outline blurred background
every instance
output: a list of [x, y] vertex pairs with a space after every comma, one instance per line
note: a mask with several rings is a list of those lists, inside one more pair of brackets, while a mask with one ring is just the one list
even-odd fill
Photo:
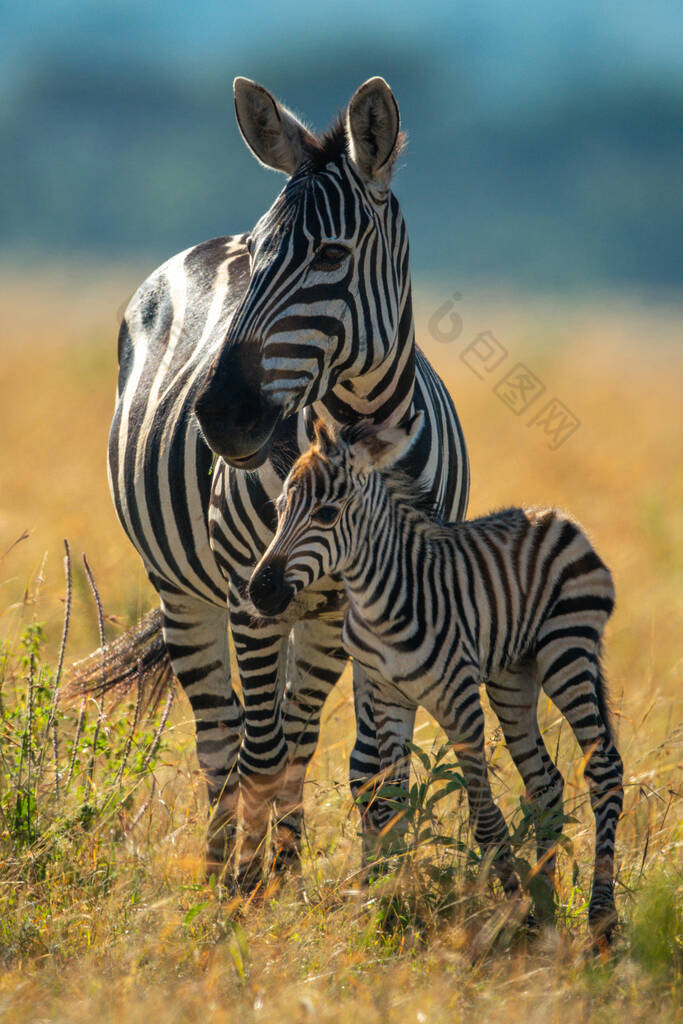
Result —
[[257, 6], [214, 0], [101, 3], [97, 0], [37, 0], [30, 4], [4, 4], [0, 37], [0, 256], [27, 263], [69, 257], [157, 261], [206, 237], [249, 229], [280, 187], [280, 178], [256, 166], [240, 140], [232, 112], [231, 81], [237, 73], [263, 82], [311, 125], [321, 130], [367, 76], [383, 74], [396, 92], [410, 140], [396, 184], [411, 234], [414, 270], [436, 276], [546, 290], [577, 288], [679, 289], [681, 282], [680, 238], [683, 221], [682, 83], [683, 8], [669, 0], [553, 3], [480, 0], [476, 3], [351, 1], [337, 6], [307, 0], [289, 3], [261, 0]]
[[[0, 621], [40, 615], [54, 638], [60, 632], [62, 537], [89, 553], [112, 621], [129, 622], [155, 600], [138, 558], [114, 517], [106, 479], [106, 442], [116, 383], [116, 332], [127, 298], [159, 261], [210, 236], [248, 230], [282, 188], [283, 178], [260, 167], [247, 151], [235, 125], [231, 82], [237, 73], [261, 81], [315, 128], [324, 129], [362, 81], [381, 73], [395, 90], [410, 141], [393, 181], [410, 233], [418, 340], [448, 384], [462, 418], [472, 460], [471, 514], [514, 501], [565, 503], [596, 532], [622, 582], [625, 646], [649, 650], [650, 621], [642, 612], [643, 571], [652, 575], [651, 608], [661, 607], [673, 645], [672, 588], [680, 585], [681, 487], [681, 281], [683, 66], [680, 60], [683, 8], [666, 0], [607, 2], [391, 2], [331, 4], [262, 0], [257, 6], [213, 0], [149, 2], [86, 0], [36, 0], [3, 5], [0, 23]], [[521, 362], [544, 391], [531, 413], [557, 398], [580, 426], [554, 451], [547, 434], [509, 406], [495, 385]], [[507, 355], [499, 371], [484, 381], [463, 355], [481, 331], [491, 331]], [[76, 618], [75, 648], [91, 648], [97, 634], [84, 580], [77, 575], [76, 597], [89, 609]]]

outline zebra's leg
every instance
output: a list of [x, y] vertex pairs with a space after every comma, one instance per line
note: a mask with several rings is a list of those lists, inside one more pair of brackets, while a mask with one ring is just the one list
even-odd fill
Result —
[[564, 780], [548, 753], [538, 726], [537, 706], [540, 689], [536, 674], [536, 664], [525, 664], [517, 671], [508, 671], [487, 682], [486, 687], [491, 706], [499, 720], [508, 750], [524, 782], [526, 799], [535, 812], [538, 869], [547, 878], [554, 893], [557, 838], [562, 830], [562, 807]]
[[475, 839], [483, 854], [492, 853], [494, 867], [507, 896], [518, 895], [520, 888], [510, 849], [508, 829], [503, 816], [493, 798], [486, 764], [484, 743], [485, 725], [477, 678], [472, 672], [471, 666], [463, 666], [447, 684], [437, 688], [436, 697], [425, 701], [425, 706], [441, 725], [452, 744], [466, 784], [471, 828]]
[[614, 853], [616, 829], [623, 805], [623, 765], [612, 738], [606, 707], [604, 685], [600, 670], [598, 645], [579, 635], [573, 637], [564, 635], [555, 639], [549, 639], [538, 653], [538, 663], [543, 689], [567, 719], [583, 752], [585, 763], [584, 774], [587, 779], [596, 828], [594, 874], [592, 892], [589, 908], [589, 925], [594, 933], [609, 939], [617, 921], [614, 897]]
[[[416, 705], [405, 698], [395, 687], [375, 682], [372, 687], [372, 710], [378, 743], [380, 771], [374, 790], [368, 792], [369, 801], [368, 810], [373, 815], [363, 832], [364, 848], [368, 864], [402, 847], [409, 823], [405, 813], [409, 788], [411, 756], [410, 746], [413, 736], [416, 711]], [[381, 789], [385, 784], [394, 787], [406, 794], [404, 811], [399, 805], [403, 802], [400, 797], [389, 800], [381, 798]]]
[[207, 785], [210, 813], [206, 852], [206, 873], [221, 877], [227, 873], [235, 847], [236, 839], [238, 788], [237, 762], [242, 730], [242, 706], [231, 685], [227, 608], [221, 608], [185, 594], [161, 581], [155, 581], [161, 600], [164, 639], [169, 652], [173, 669], [189, 700], [195, 717], [198, 762]]
[[241, 681], [244, 707], [244, 726], [242, 743], [239, 753], [239, 780], [242, 803], [242, 840], [237, 874], [239, 883], [248, 888], [255, 886], [261, 878], [272, 802], [279, 791], [287, 761], [287, 748], [281, 717], [281, 706], [285, 680], [289, 626], [276, 620], [255, 619], [250, 605], [244, 600], [236, 587], [231, 586], [229, 596], [230, 622]]
[[303, 787], [307, 769], [318, 743], [321, 715], [324, 703], [341, 675], [348, 658], [341, 644], [342, 617], [335, 616], [297, 622], [292, 632], [288, 649], [287, 681], [282, 708], [282, 718], [287, 747], [287, 764], [280, 790], [275, 800], [274, 817], [274, 867], [278, 870], [299, 867], [303, 818]]

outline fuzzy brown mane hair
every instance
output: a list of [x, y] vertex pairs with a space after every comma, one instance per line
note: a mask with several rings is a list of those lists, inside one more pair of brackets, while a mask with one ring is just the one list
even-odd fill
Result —
[[[343, 156], [348, 154], [348, 143], [345, 124], [347, 111], [343, 109], [338, 112], [330, 128], [315, 138], [314, 143], [307, 146], [306, 155], [306, 167], [309, 173], [315, 174], [323, 170], [329, 163], [339, 162]], [[400, 131], [391, 159], [387, 164], [387, 169], [393, 164], [404, 148], [406, 143], [406, 132]]]
[[[435, 507], [433, 497], [420, 482], [409, 475], [400, 465], [396, 464], [388, 468], [379, 470], [393, 502], [414, 513], [427, 518], [436, 525], [442, 525], [443, 521]], [[336, 436], [322, 420], [318, 419], [314, 422], [314, 431], [315, 439], [312, 447], [299, 461], [303, 467], [314, 453], [327, 462], [331, 449], [341, 444], [351, 447], [362, 441], [373, 441], [376, 437], [377, 427], [364, 421], [344, 426]]]

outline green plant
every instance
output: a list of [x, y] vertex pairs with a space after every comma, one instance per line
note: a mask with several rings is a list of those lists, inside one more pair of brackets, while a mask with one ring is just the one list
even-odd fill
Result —
[[[492, 858], [482, 856], [472, 843], [467, 822], [465, 780], [454, 762], [451, 744], [446, 743], [429, 753], [410, 743], [408, 747], [417, 760], [415, 779], [408, 789], [385, 780], [361, 795], [358, 801], [363, 807], [381, 801], [388, 811], [388, 821], [371, 854], [369, 876], [377, 902], [376, 923], [384, 933], [403, 936], [409, 928], [421, 935], [439, 919], [450, 918], [465, 889], [476, 909], [477, 897], [487, 887], [497, 888], [492, 875]], [[547, 877], [533, 862], [536, 841], [550, 837], [571, 853], [572, 843], [560, 830], [577, 819], [560, 812], [541, 814], [522, 797], [509, 823], [510, 847], [520, 880], [532, 901], [535, 919], [539, 922], [554, 921], [557, 911], [556, 894]]]
[[[103, 848], [123, 838], [136, 824], [153, 794], [154, 772], [163, 749], [162, 739], [174, 693], [170, 688], [164, 707], [144, 716], [142, 692], [138, 684], [135, 701], [106, 702], [84, 693], [76, 704], [63, 698], [61, 679], [71, 611], [71, 560], [66, 544], [66, 592], [64, 625], [58, 659], [54, 668], [45, 658], [46, 633], [40, 622], [26, 624], [15, 645], [5, 642], [0, 655], [0, 850], [5, 878], [43, 879], [51, 863], [66, 859], [86, 834], [99, 837]], [[86, 574], [96, 600], [101, 642], [104, 636], [102, 610], [94, 580], [86, 561]]]
[[680, 978], [683, 974], [683, 877], [672, 869], [660, 869], [647, 880], [637, 895], [627, 930], [632, 956], [652, 974], [662, 976], [670, 974]]

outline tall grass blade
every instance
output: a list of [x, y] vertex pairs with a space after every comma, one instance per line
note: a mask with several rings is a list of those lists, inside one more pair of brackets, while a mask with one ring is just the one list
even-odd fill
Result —
[[[59, 745], [57, 711], [60, 692], [60, 684], [70, 624], [72, 601], [72, 578], [70, 548], [68, 540], [64, 539], [65, 554], [64, 559], [65, 583], [65, 603], [62, 633], [53, 687], [52, 697], [46, 736], [51, 735], [55, 775], [54, 780], [55, 799], [59, 801]], [[41, 750], [40, 765], [41, 769], [45, 747]]]
[[144, 761], [142, 770], [143, 774], [149, 767], [154, 757], [169, 716], [175, 693], [174, 689], [170, 688], [159, 724], [152, 741]]
[[[84, 552], [82, 557], [87, 580], [95, 602], [97, 613], [100, 648], [102, 652], [102, 686], [103, 694], [106, 687], [106, 671], [104, 659], [105, 640], [103, 611], [100, 596], [86, 555]], [[98, 713], [92, 742], [91, 755], [88, 767], [87, 781], [92, 789], [95, 760], [100, 731], [104, 718], [104, 695], [97, 703]]]

